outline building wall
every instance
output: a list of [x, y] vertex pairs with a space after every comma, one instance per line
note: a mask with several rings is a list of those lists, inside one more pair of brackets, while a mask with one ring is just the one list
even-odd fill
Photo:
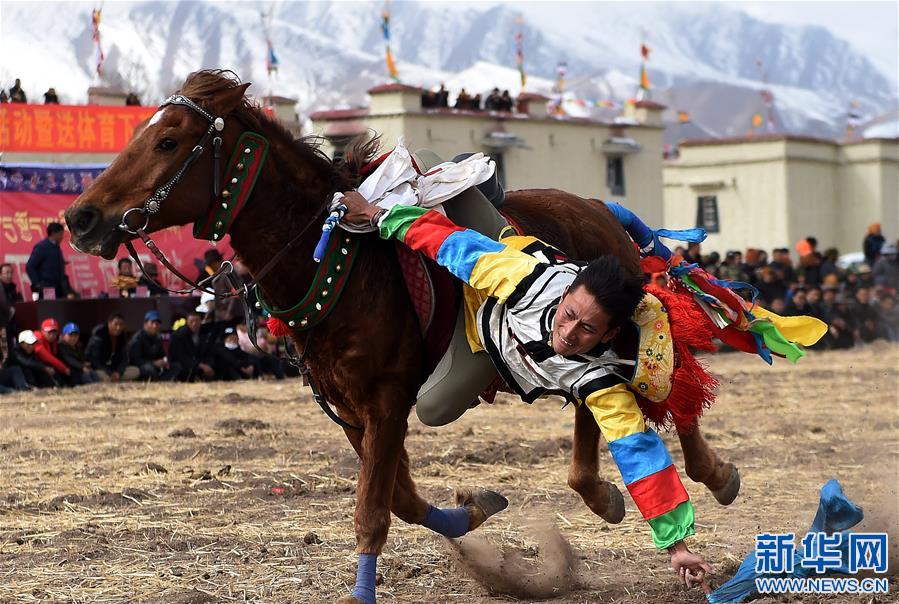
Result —
[[821, 251], [839, 245], [838, 231], [838, 147], [834, 144], [785, 141], [786, 181], [786, 205], [787, 237], [782, 245], [792, 248], [796, 242], [809, 236], [817, 237]]
[[841, 253], [860, 251], [862, 239], [870, 222], [881, 222], [884, 234], [888, 239], [899, 237], [899, 140], [869, 141], [857, 144], [841, 144], [792, 138], [773, 140], [737, 141], [730, 144], [683, 145], [679, 159], [666, 163], [664, 170], [664, 223], [667, 228], [686, 228], [696, 226], [697, 198], [701, 195], [717, 195], [721, 233], [711, 234], [703, 245], [706, 251], [759, 247], [769, 251], [775, 247], [793, 247], [798, 240], [811, 235], [818, 237], [820, 250], [836, 246]]
[[841, 252], [859, 250], [868, 226], [871, 222], [881, 222], [883, 235], [889, 240], [899, 239], [899, 141], [875, 141], [846, 145], [841, 150], [841, 163], [838, 173], [838, 204], [840, 215], [837, 245]]
[[720, 233], [710, 233], [703, 247], [706, 251], [717, 251], [722, 254], [731, 249], [761, 248], [766, 250], [787, 245], [789, 241], [788, 226], [786, 218], [786, 175], [783, 144], [778, 142], [747, 145], [696, 147], [684, 147], [678, 160], [666, 164], [664, 171], [664, 224], [667, 229], [695, 228], [699, 196], [716, 196]]
[[[630, 207], [651, 223], [662, 223], [662, 128], [628, 126], [623, 133], [641, 145], [638, 152], [624, 156], [625, 182], [625, 197], [611, 197], [606, 181], [606, 157], [601, 146], [613, 135], [610, 125], [593, 122], [538, 119], [514, 119], [498, 120], [475, 116], [410, 112], [367, 116], [364, 121], [367, 126], [382, 135], [382, 146], [391, 148], [402, 134], [409, 149], [428, 148], [447, 160], [460, 153], [471, 151], [494, 155], [497, 151], [484, 145], [486, 133], [499, 129], [517, 136], [525, 145], [506, 148], [503, 152], [506, 190], [534, 188], [556, 188], [586, 197], [618, 201]], [[318, 135], [324, 131], [327, 121], [313, 121], [313, 129]]]

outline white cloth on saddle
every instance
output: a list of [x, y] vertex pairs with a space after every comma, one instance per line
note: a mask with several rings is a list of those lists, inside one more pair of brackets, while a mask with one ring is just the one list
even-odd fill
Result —
[[[401, 136], [396, 146], [387, 158], [360, 184], [357, 191], [370, 202], [385, 210], [397, 205], [419, 206], [433, 209], [471, 187], [483, 183], [495, 173], [494, 161], [482, 153], [477, 153], [459, 162], [445, 162], [433, 167], [425, 174], [417, 174], [411, 156]], [[371, 232], [378, 228], [368, 225], [352, 225], [341, 222], [339, 226], [347, 231], [356, 233]], [[343, 196], [342, 191], [333, 195], [330, 209], [334, 210]]]

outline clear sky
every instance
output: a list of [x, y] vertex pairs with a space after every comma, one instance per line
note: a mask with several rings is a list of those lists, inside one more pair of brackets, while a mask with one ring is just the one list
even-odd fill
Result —
[[846, 40], [865, 54], [895, 82], [899, 77], [899, 1], [820, 1], [786, 2], [766, 1], [744, 2], [732, 2], [731, 4], [758, 19], [776, 23], [803, 25], [819, 25], [827, 28], [838, 37]]

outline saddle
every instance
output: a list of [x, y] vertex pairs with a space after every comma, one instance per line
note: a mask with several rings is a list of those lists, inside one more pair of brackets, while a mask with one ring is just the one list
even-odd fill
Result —
[[[417, 393], [416, 409], [421, 422], [433, 426], [444, 425], [457, 419], [481, 396], [490, 403], [501, 382], [493, 363], [485, 352], [472, 353], [466, 335], [461, 285], [447, 270], [402, 244], [397, 242], [397, 255], [415, 311], [422, 329], [426, 352], [425, 365], [427, 377]], [[495, 238], [509, 224], [478, 189], [473, 187], [443, 204], [447, 215], [454, 223]], [[413, 155], [417, 168], [424, 172], [443, 161], [430, 150], [418, 150]]]

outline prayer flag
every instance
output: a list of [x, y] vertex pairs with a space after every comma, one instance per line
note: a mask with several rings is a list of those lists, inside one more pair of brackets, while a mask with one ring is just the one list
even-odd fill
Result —
[[[515, 34], [516, 54], [516, 62], [520, 77], [521, 88], [523, 90], [526, 84], [526, 74], [523, 65], [524, 61], [523, 42], [523, 31], [521, 29]], [[519, 17], [516, 21], [520, 26], [523, 22], [523, 18]]]
[[390, 14], [386, 0], [382, 15], [382, 32], [385, 44], [385, 56], [388, 73], [393, 80], [399, 82], [399, 77], [395, 62], [390, 47]]
[[650, 83], [648, 75], [646, 68], [645, 63], [641, 63], [640, 84], [640, 88], [645, 91], [648, 91], [650, 88]]
[[687, 112], [683, 111], [679, 111], [678, 114], [678, 119], [680, 123], [686, 123], [690, 121], [690, 118]]
[[753, 128], [757, 128], [761, 126], [762, 125], [764, 120], [763, 116], [759, 113], [755, 113], [752, 118], [752, 124]]
[[641, 55], [644, 60], [649, 60], [651, 51], [648, 46], [644, 43], [641, 43]]
[[92, 38], [95, 44], [97, 53], [96, 71], [97, 75], [101, 75], [102, 65], [105, 60], [105, 55], [102, 48], [99, 28], [101, 20], [102, 9], [92, 9]]

